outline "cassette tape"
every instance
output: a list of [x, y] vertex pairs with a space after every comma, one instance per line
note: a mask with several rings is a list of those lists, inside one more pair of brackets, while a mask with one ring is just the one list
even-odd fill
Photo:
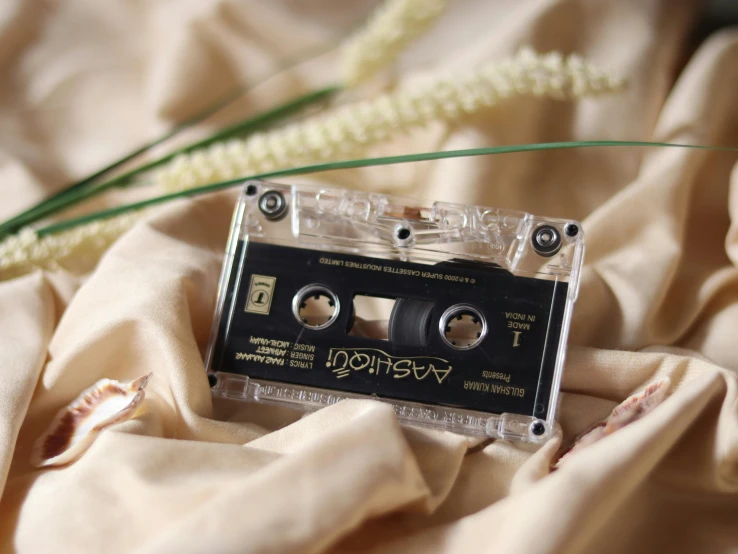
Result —
[[446, 429], [462, 433], [540, 443], [556, 432], [555, 418], [568, 331], [584, 253], [583, 233], [578, 222], [534, 216], [522, 212], [442, 202], [426, 202], [312, 185], [289, 185], [250, 180], [245, 184], [236, 208], [219, 286], [213, 329], [205, 360], [213, 395], [244, 400], [288, 404], [309, 411], [348, 398], [371, 397], [391, 404], [402, 422]]

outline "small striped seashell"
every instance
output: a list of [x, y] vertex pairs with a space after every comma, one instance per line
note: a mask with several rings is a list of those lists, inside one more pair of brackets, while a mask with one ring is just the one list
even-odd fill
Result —
[[596, 423], [578, 437], [573, 444], [560, 458], [556, 464], [557, 468], [572, 455], [648, 414], [667, 397], [671, 382], [669, 378], [665, 377], [648, 385], [642, 390], [630, 396], [620, 404], [613, 409], [609, 417]]
[[114, 424], [125, 421], [134, 417], [145, 396], [145, 388], [152, 375], [152, 373], [129, 382], [120, 382], [115, 380], [103, 379], [81, 393], [71, 404], [59, 411], [50, 425], [35, 443], [31, 459], [31, 463], [36, 467], [62, 465], [73, 461], [86, 451], [101, 431]]

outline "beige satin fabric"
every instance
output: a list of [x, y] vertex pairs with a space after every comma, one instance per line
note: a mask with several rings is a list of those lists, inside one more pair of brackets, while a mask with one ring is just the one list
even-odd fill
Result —
[[[560, 419], [566, 444], [640, 386], [669, 375], [674, 391], [654, 412], [576, 455], [554, 473], [549, 468], [559, 446], [555, 439], [539, 450], [504, 441], [482, 442], [447, 433], [400, 427], [389, 406], [369, 400], [344, 402], [307, 416], [277, 407], [212, 402], [202, 362], [235, 193], [227, 192], [164, 206], [121, 238], [90, 274], [37, 273], [0, 283], [0, 550], [7, 552], [266, 552], [499, 553], [734, 552], [738, 550], [738, 260], [738, 158], [735, 154], [669, 149], [608, 148], [455, 160], [322, 175], [327, 183], [513, 209], [583, 220], [587, 253], [564, 377]], [[230, 120], [337, 78], [337, 52], [309, 57], [309, 49], [328, 49], [372, 4], [330, 0], [247, 2], [234, 1], [59, 3], [14, 0], [0, 7], [0, 216], [9, 216], [75, 177], [80, 177], [247, 83], [277, 74], [213, 120]], [[455, 1], [440, 23], [401, 58], [397, 71], [406, 80], [504, 57], [522, 46], [579, 53], [629, 78], [629, 89], [616, 96], [568, 103], [521, 99], [455, 123], [405, 135], [371, 152], [375, 154], [573, 139], [652, 140], [738, 146], [738, 32], [722, 31], [691, 52], [688, 46], [699, 3], [658, 0]], [[32, 444], [58, 410], [99, 378], [130, 379], [153, 371], [141, 417], [106, 430], [79, 461], [58, 469], [34, 470], [29, 463]], [[295, 70], [279, 70], [282, 59], [308, 55]], [[201, 136], [210, 127], [201, 125], [186, 136]]]

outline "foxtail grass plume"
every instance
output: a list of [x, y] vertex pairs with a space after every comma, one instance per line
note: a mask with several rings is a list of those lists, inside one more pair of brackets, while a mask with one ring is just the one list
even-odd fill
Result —
[[[362, 156], [367, 149], [399, 132], [415, 129], [434, 121], [447, 121], [498, 105], [502, 101], [516, 97], [545, 97], [562, 100], [615, 92], [623, 86], [623, 81], [575, 55], [564, 57], [557, 53], [539, 55], [529, 50], [523, 50], [513, 58], [490, 64], [465, 74], [449, 75], [375, 99], [341, 107], [299, 123], [241, 140], [231, 140], [177, 157], [154, 175], [155, 182], [169, 192], [279, 169]], [[141, 210], [97, 221], [56, 234], [39, 237], [29, 228], [0, 242], [0, 279], [8, 279], [36, 269], [90, 270], [106, 248], [149, 210]]]
[[366, 26], [348, 40], [342, 49], [342, 72], [344, 85], [351, 87], [367, 81], [382, 69], [392, 64], [409, 43], [422, 34], [436, 21], [446, 8], [449, 0], [389, 0], [374, 13]]
[[525, 49], [512, 58], [486, 65], [475, 71], [436, 78], [426, 83], [373, 99], [337, 108], [327, 113], [269, 132], [256, 134], [244, 140], [234, 139], [178, 157], [156, 173], [155, 180], [165, 190], [174, 191], [279, 169], [360, 156], [371, 146], [388, 139], [398, 132], [422, 127], [434, 121], [447, 121], [498, 105], [502, 101], [516, 97], [546, 97], [562, 100], [613, 92], [623, 87], [623, 81], [575, 55], [564, 57], [555, 52], [544, 55]]
[[[263, 113], [220, 130], [204, 140], [185, 146], [184, 150], [188, 152], [231, 137], [249, 135], [254, 128], [267, 125], [300, 109], [331, 97], [340, 90], [367, 80], [378, 71], [394, 61], [404, 47], [431, 25], [444, 9], [447, 0], [387, 0], [372, 17], [367, 25], [347, 39], [342, 46], [343, 82], [307, 93]], [[135, 180], [137, 176], [167, 162], [173, 155], [167, 155], [153, 160], [143, 165], [101, 182], [99, 178], [120, 165], [176, 134], [177, 130], [140, 148], [96, 173], [63, 189], [60, 194], [53, 195], [7, 221], [0, 221], [0, 237], [40, 220], [112, 187], [126, 186]], [[215, 109], [184, 123], [183, 128], [202, 120], [220, 108]], [[77, 193], [73, 189], [81, 189], [97, 181], [96, 187]]]
[[5, 280], [30, 272], [35, 269], [58, 270], [63, 269], [81, 271], [92, 269], [105, 250], [148, 211], [143, 210], [95, 222], [53, 235], [49, 235], [39, 238], [32, 229], [26, 228], [0, 242], [0, 280]]

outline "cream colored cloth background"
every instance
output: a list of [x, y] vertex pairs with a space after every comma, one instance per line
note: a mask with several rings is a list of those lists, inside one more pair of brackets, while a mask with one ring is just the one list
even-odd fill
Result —
[[[218, 404], [216, 421], [201, 356], [209, 333], [219, 271], [234, 195], [225, 193], [164, 206], [121, 238], [89, 275], [38, 272], [0, 284], [0, 548], [6, 552], [275, 552], [492, 553], [738, 552], [738, 167], [735, 154], [664, 149], [608, 148], [468, 159], [324, 175], [325, 181], [366, 189], [515, 209], [583, 220], [588, 248], [580, 295], [575, 309], [560, 415], [566, 443], [640, 386], [660, 376], [670, 375], [674, 393], [653, 413], [576, 455], [559, 471], [548, 470], [559, 444], [551, 442], [538, 451], [503, 441], [475, 442], [453, 434], [400, 428], [389, 407], [371, 400], [344, 402], [305, 417], [280, 408]], [[338, 78], [336, 43], [375, 3], [332, 0], [53, 1], [5, 0], [0, 9], [0, 216], [7, 217], [75, 177], [80, 177], [239, 89], [260, 83], [220, 119], [236, 118]], [[405, 152], [571, 139], [638, 139], [738, 146], [738, 31], [723, 31], [691, 51], [689, 42], [700, 3], [666, 0], [455, 0], [442, 20], [403, 56], [395, 73], [405, 80], [501, 58], [528, 44], [539, 51], [578, 52], [629, 79], [629, 88], [617, 96], [566, 103], [522, 98], [461, 121], [412, 133], [373, 152]], [[142, 417], [107, 430], [78, 462], [58, 469], [35, 470], [28, 464], [32, 444], [56, 411], [101, 377], [130, 379], [154, 371]], [[283, 63], [305, 58], [290, 71]]]

